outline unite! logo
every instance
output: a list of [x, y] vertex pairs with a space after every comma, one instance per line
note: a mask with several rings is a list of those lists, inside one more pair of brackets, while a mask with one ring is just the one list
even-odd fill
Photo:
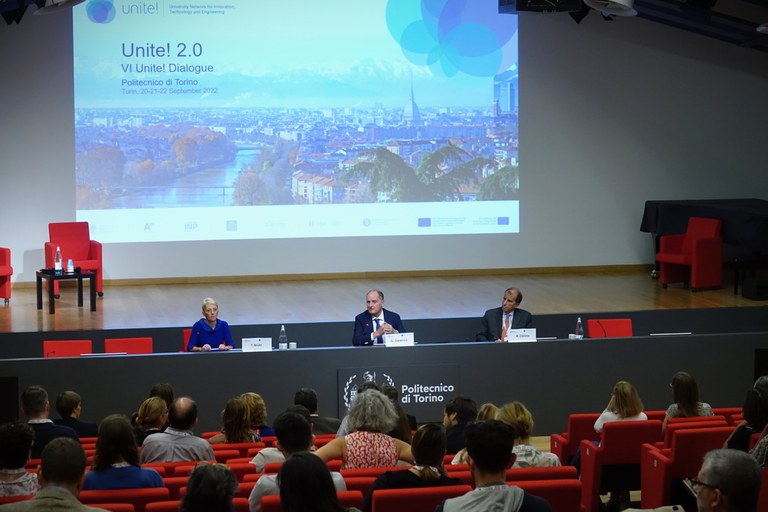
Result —
[[89, 19], [92, 22], [100, 24], [107, 24], [114, 20], [116, 14], [116, 10], [114, 6], [114, 0], [90, 0], [86, 6], [86, 12]]
[[382, 384], [388, 384], [394, 387], [395, 385], [394, 381], [390, 375], [382, 373], [382, 382], [377, 382], [376, 376], [376, 372], [366, 371], [362, 375], [362, 381], [357, 381], [358, 374], [352, 375], [346, 382], [343, 392], [343, 397], [346, 408], [349, 408], [357, 394], [358, 386], [366, 382], [372, 382]]

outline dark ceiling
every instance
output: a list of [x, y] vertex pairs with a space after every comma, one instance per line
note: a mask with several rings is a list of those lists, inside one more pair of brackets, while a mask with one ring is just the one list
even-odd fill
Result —
[[[634, 7], [638, 12], [638, 17], [748, 48], [768, 52], [768, 33], [762, 34], [755, 29], [762, 24], [768, 23], [768, 0], [635, 0]], [[0, 13], [7, 23], [23, 23], [23, 17], [28, 7], [30, 12], [46, 4], [46, 0], [0, 0]], [[583, 18], [590, 10], [586, 5], [580, 13], [571, 13], [575, 19]], [[548, 0], [547, 4], [554, 5], [559, 3], [563, 0]], [[596, 13], [590, 16], [600, 15]]]

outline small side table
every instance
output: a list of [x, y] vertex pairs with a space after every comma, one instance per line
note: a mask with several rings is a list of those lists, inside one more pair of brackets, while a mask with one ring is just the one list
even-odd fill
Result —
[[89, 278], [90, 304], [90, 311], [96, 311], [96, 298], [95, 279], [96, 273], [92, 271], [72, 272], [70, 273], [65, 271], [60, 274], [51, 273], [40, 269], [36, 274], [37, 310], [43, 309], [42, 286], [42, 280], [46, 278], [46, 282], [49, 304], [49, 314], [55, 314], [54, 281], [70, 280], [77, 279], [78, 292], [78, 306], [83, 308], [83, 278]]

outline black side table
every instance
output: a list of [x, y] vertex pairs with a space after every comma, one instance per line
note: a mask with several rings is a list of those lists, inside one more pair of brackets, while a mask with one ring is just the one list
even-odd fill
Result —
[[64, 272], [57, 274], [43, 270], [38, 270], [36, 276], [37, 310], [43, 309], [42, 286], [42, 280], [46, 278], [46, 282], [49, 302], [49, 314], [55, 314], [54, 281], [71, 280], [76, 279], [78, 290], [78, 306], [83, 307], [83, 278], [89, 278], [90, 304], [90, 311], [96, 311], [96, 296], [95, 281], [96, 273], [92, 271], [72, 272]]

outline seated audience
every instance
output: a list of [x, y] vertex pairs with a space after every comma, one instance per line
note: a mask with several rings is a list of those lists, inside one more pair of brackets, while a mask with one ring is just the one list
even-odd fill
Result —
[[761, 473], [758, 465], [752, 457], [741, 451], [729, 449], [712, 450], [704, 456], [703, 463], [696, 478], [690, 480], [693, 490], [696, 495], [697, 507], [699, 512], [757, 512], [757, 505], [761, 484]]
[[79, 394], [73, 391], [64, 391], [57, 396], [56, 403], [56, 410], [62, 418], [54, 421], [55, 424], [69, 427], [73, 429], [80, 438], [85, 437], [96, 437], [98, 434], [98, 427], [96, 423], [86, 422], [80, 420], [82, 409], [82, 400]]
[[744, 422], [737, 426], [725, 444], [725, 448], [735, 449], [747, 452], [749, 449], [750, 442], [752, 435], [763, 431], [768, 423], [768, 376], [762, 376], [756, 380], [753, 386], [747, 393], [743, 407]]
[[314, 389], [306, 387], [298, 390], [294, 396], [294, 405], [299, 405], [305, 407], [309, 410], [314, 434], [331, 434], [336, 433], [341, 423], [340, 419], [333, 417], [321, 417], [318, 413], [318, 398]]
[[168, 406], [163, 398], [156, 396], [147, 399], [141, 404], [135, 419], [134, 428], [134, 434], [138, 445], [142, 445], [147, 436], [157, 433], [162, 433], [167, 426], [168, 418]]
[[[477, 421], [482, 421], [495, 419], [499, 409], [494, 403], [484, 403], [478, 410]], [[451, 462], [451, 465], [464, 464], [466, 463], [466, 448], [463, 448], [458, 451]]]
[[110, 415], [103, 420], [99, 427], [97, 443], [91, 471], [87, 472], [83, 486], [83, 490], [103, 490], [145, 488], [163, 487], [164, 483], [158, 472], [153, 469], [141, 468], [139, 460], [139, 451], [128, 419], [121, 415]]
[[[366, 381], [358, 386], [351, 398], [351, 402], [353, 403], [356, 396], [366, 390], [370, 389], [374, 389], [378, 391], [382, 391], [379, 385], [372, 381]], [[342, 418], [340, 426], [336, 433], [336, 438], [345, 436], [351, 432], [348, 426], [348, 411], [347, 414]]]
[[[274, 422], [274, 426], [277, 439], [277, 449], [281, 456], [281, 460], [270, 460], [270, 462], [283, 462], [294, 453], [307, 452], [313, 443], [314, 439], [312, 432], [312, 427], [307, 418], [307, 413], [297, 412], [293, 409], [301, 409], [306, 412], [306, 408], [299, 406], [295, 406], [278, 415]], [[276, 475], [262, 475], [254, 487], [249, 497], [249, 512], [259, 512], [262, 496], [280, 494], [279, 485]], [[331, 476], [336, 490], [346, 490], [346, 486], [343, 478], [339, 472], [332, 472]]]
[[673, 395], [673, 403], [668, 407], [663, 423], [663, 428], [666, 428], [668, 418], [707, 416], [713, 416], [712, 407], [707, 403], [699, 402], [699, 391], [697, 383], [693, 376], [685, 372], [677, 372], [672, 378], [671, 384]]
[[36, 494], [39, 488], [37, 474], [28, 472], [25, 467], [30, 457], [30, 452], [34, 438], [34, 431], [25, 423], [14, 421], [0, 425], [0, 496], [26, 496]]
[[461, 485], [461, 480], [449, 477], [444, 468], [443, 461], [446, 451], [446, 441], [445, 434], [441, 426], [434, 424], [425, 424], [418, 428], [413, 438], [413, 443], [411, 448], [416, 465], [408, 469], [397, 471], [389, 471], [382, 474], [376, 479], [366, 495], [363, 508], [363, 512], [370, 512], [372, 508], [372, 500], [373, 492], [377, 490], [457, 485]]
[[187, 490], [181, 501], [180, 508], [181, 512], [233, 512], [233, 499], [238, 486], [237, 478], [225, 464], [210, 464], [204, 463], [197, 466], [190, 476], [187, 486]]
[[0, 511], [7, 512], [65, 511], [72, 512], [107, 512], [103, 509], [82, 505], [77, 499], [81, 486], [86, 466], [86, 457], [81, 445], [77, 440], [70, 438], [56, 438], [47, 443], [41, 455], [41, 462], [38, 475], [41, 489], [33, 499], [0, 506]]
[[[277, 447], [267, 447], [262, 449], [255, 455], [251, 461], [256, 467], [257, 472], [264, 473], [267, 464], [284, 462], [287, 455], [284, 450], [285, 446], [280, 447], [280, 436], [278, 426], [278, 419], [276, 418], [274, 428], [277, 439]], [[309, 411], [303, 406], [294, 405], [286, 409], [279, 417], [287, 413], [292, 413], [301, 415], [309, 423], [310, 419]], [[287, 450], [290, 452], [301, 451], [314, 451], [314, 435], [310, 439], [310, 444], [307, 448], [305, 445], [297, 446], [295, 442], [291, 444], [297, 448]], [[286, 425], [285, 417], [282, 421], [283, 425], [279, 428], [285, 430], [286, 428], [290, 431], [295, 430], [295, 423], [290, 422]], [[291, 434], [283, 434], [284, 439]], [[310, 427], [310, 436], [312, 429]]]
[[21, 404], [22, 410], [28, 421], [29, 426], [35, 431], [35, 439], [32, 446], [31, 455], [33, 459], [40, 458], [45, 445], [52, 440], [59, 437], [67, 437], [79, 441], [79, 438], [74, 430], [69, 427], [56, 425], [49, 419], [50, 409], [50, 404], [48, 399], [48, 395], [45, 389], [37, 385], [33, 385], [25, 389], [21, 396]]
[[348, 425], [352, 433], [335, 439], [317, 450], [315, 454], [323, 460], [342, 459], [342, 469], [380, 467], [394, 466], [401, 460], [413, 463], [410, 446], [402, 441], [393, 438], [385, 433], [391, 431], [397, 420], [397, 415], [391, 400], [381, 392], [371, 389], [358, 394], [350, 407], [348, 415]]
[[319, 458], [308, 452], [299, 452], [290, 456], [282, 466], [277, 478], [280, 488], [281, 505], [284, 512], [310, 512], [314, 511], [331, 512], [357, 511], [358, 509], [345, 509], [339, 502], [336, 492], [337, 490], [328, 468]]
[[225, 408], [222, 412], [222, 423], [223, 427], [221, 432], [208, 439], [208, 442], [212, 444], [225, 443], [247, 443], [256, 442], [260, 440], [253, 430], [251, 430], [250, 419], [250, 412], [247, 403], [241, 396], [230, 400], [226, 403]]
[[199, 461], [215, 459], [211, 445], [205, 440], [195, 436], [192, 431], [198, 420], [197, 406], [193, 400], [187, 397], [182, 397], [175, 400], [170, 407], [169, 414], [169, 427], [162, 433], [157, 433], [146, 437], [142, 446], [141, 459], [142, 463], [153, 462]]
[[464, 429], [469, 466], [475, 489], [459, 497], [448, 499], [438, 506], [436, 512], [492, 511], [501, 512], [549, 512], [551, 509], [547, 501], [539, 497], [529, 494], [520, 488], [506, 483], [506, 470], [514, 464], [516, 456], [512, 451], [517, 434], [512, 427], [498, 420], [469, 423]]
[[166, 403], [166, 407], [170, 407], [174, 400], [174, 391], [173, 386], [169, 383], [158, 383], [153, 385], [147, 398], [158, 397], [162, 398]]
[[638, 393], [634, 387], [627, 381], [619, 381], [614, 387], [609, 402], [604, 410], [594, 424], [595, 431], [599, 433], [601, 432], [605, 423], [617, 421], [630, 421], [647, 420], [647, 416], [643, 411], [643, 405]]
[[241, 395], [248, 405], [250, 418], [251, 428], [256, 435], [257, 441], [261, 441], [261, 437], [271, 437], [275, 435], [273, 429], [266, 425], [267, 410], [266, 405], [262, 397], [258, 394], [254, 392], [246, 392]]
[[392, 402], [398, 417], [395, 428], [389, 432], [389, 435], [406, 443], [410, 444], [412, 440], [412, 431], [409, 417], [406, 413], [399, 399], [399, 393], [395, 387], [390, 385], [384, 385], [380, 389]]
[[470, 398], [462, 396], [456, 396], [445, 405], [443, 423], [446, 429], [447, 445], [447, 453], [452, 454], [458, 453], [465, 445], [463, 431], [468, 423], [475, 420], [478, 414], [476, 403]]
[[513, 427], [517, 435], [513, 449], [516, 459], [513, 467], [548, 467], [561, 465], [558, 456], [552, 453], [540, 451], [530, 444], [530, 437], [532, 433], [534, 423], [532, 415], [528, 409], [520, 402], [515, 401], [504, 405], [498, 412], [495, 418]]

